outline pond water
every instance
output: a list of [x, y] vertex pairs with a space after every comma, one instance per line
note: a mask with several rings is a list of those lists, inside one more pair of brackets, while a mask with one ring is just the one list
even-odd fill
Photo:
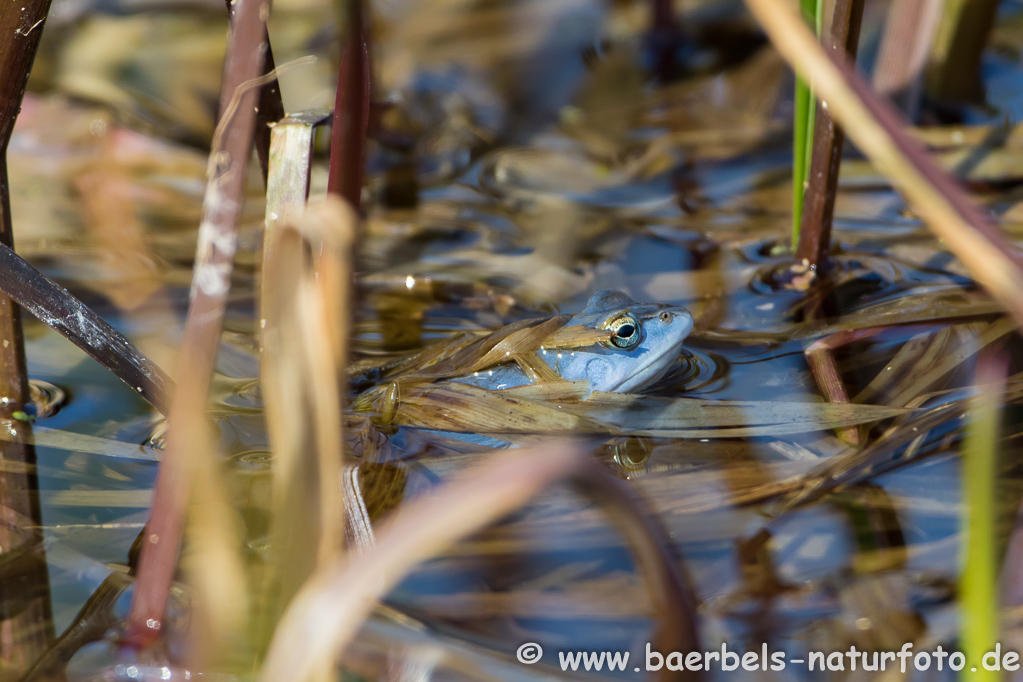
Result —
[[[649, 73], [646, 2], [430, 2], [373, 4], [377, 98], [384, 99], [369, 155], [351, 361], [366, 369], [466, 332], [491, 331], [518, 320], [579, 311], [598, 289], [620, 289], [639, 301], [686, 306], [697, 323], [673, 369], [646, 392], [647, 419], [608, 407], [619, 432], [589, 435], [593, 454], [643, 498], [666, 528], [700, 600], [702, 638], [708, 648], [785, 651], [794, 659], [811, 650], [898, 650], [904, 642], [955, 648], [962, 509], [958, 457], [977, 351], [986, 345], [1010, 356], [1010, 375], [1021, 371], [1018, 341], [988, 298], [872, 168], [851, 150], [836, 211], [834, 271], [813, 291], [777, 284], [789, 264], [791, 76], [737, 3], [685, 3], [678, 78], [662, 84]], [[173, 374], [187, 301], [226, 26], [217, 3], [58, 3], [10, 152], [16, 243], [21, 255], [77, 295]], [[528, 508], [415, 570], [367, 625], [343, 662], [351, 679], [382, 679], [391, 655], [405, 647], [425, 679], [520, 679], [559, 674], [557, 650], [631, 650], [636, 657], [653, 635], [655, 609], [613, 521], [581, 498], [556, 488]], [[36, 426], [108, 440], [37, 449], [56, 631], [62, 631], [116, 563], [122, 565], [147, 516], [165, 425], [138, 395], [40, 322], [27, 320], [29, 375], [66, 391], [64, 403]], [[253, 566], [265, 557], [271, 457], [262, 411], [256, 315], [263, 201], [260, 172], [254, 161], [211, 404]], [[657, 435], [651, 412], [687, 400], [804, 403], [810, 413], [825, 400], [804, 355], [809, 344], [842, 331], [886, 328], [835, 349], [840, 375], [854, 403], [912, 409], [864, 422], [860, 435], [877, 468], [854, 469], [844, 490], [787, 510], [769, 489], [857, 451], [826, 427], [769, 428], [757, 406], [735, 407], [734, 427], [751, 426], [744, 435]], [[470, 444], [415, 422], [387, 423], [371, 410], [350, 416], [347, 440], [373, 520], [487, 457]], [[278, 63], [313, 52], [322, 59], [281, 77], [288, 111], [333, 104], [331, 81], [338, 41], [329, 2], [276, 2], [271, 34]], [[1015, 3], [1005, 6], [986, 67], [993, 82], [987, 107], [966, 109], [964, 119], [986, 125], [1018, 107], [1022, 17]], [[1023, 492], [1014, 462], [1019, 421], [1010, 406], [1003, 429], [998, 500], [1007, 525]], [[1002, 212], [1020, 198], [1010, 163], [1003, 175], [975, 183], [978, 201]], [[526, 641], [540, 642], [548, 652], [538, 667], [519, 667], [512, 654]], [[105, 654], [94, 646], [71, 662], [72, 678], [88, 679]], [[353, 372], [353, 393], [380, 389], [378, 374]], [[868, 12], [864, 41], [876, 43], [881, 12]], [[973, 152], [969, 135], [937, 146], [948, 152]], [[323, 192], [326, 173], [321, 143], [312, 192]], [[789, 680], [810, 676], [795, 666], [779, 674]], [[125, 442], [137, 447], [134, 460], [120, 456]], [[772, 539], [762, 547], [753, 539], [767, 528]], [[632, 669], [611, 677], [640, 678]]]

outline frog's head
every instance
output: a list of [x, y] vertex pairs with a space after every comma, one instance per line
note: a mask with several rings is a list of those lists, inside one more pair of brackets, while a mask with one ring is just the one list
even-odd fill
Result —
[[565, 380], [588, 380], [592, 390], [610, 392], [633, 392], [643, 389], [661, 378], [677, 363], [683, 341], [693, 329], [693, 319], [689, 312], [681, 307], [656, 304], [639, 304], [621, 291], [603, 290], [594, 294], [589, 300], [585, 309], [569, 321], [567, 325], [582, 325], [611, 330], [615, 333], [609, 341], [572, 352], [561, 352], [558, 359], [552, 361], [549, 354], [545, 358]]

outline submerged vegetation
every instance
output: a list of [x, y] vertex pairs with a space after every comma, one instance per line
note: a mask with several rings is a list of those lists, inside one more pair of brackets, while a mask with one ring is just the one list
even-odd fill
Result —
[[[1005, 675], [1023, 646], [1020, 433], [1023, 260], [1018, 249], [1021, 182], [1017, 84], [1023, 79], [1023, 5], [915, 0], [578, 1], [362, 0], [104, 1], [31, 0], [1, 9], [0, 104], [0, 611], [0, 680], [240, 679], [515, 680], [541, 677], [725, 679], [737, 671], [794, 680], [825, 673], [834, 679], [892, 673], [910, 656], [912, 679], [991, 678], [995, 646]], [[936, 651], [952, 653], [925, 673], [918, 661]]]

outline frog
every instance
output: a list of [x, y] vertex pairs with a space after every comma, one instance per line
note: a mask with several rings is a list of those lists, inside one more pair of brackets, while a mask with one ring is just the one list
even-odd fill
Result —
[[[557, 376], [566, 381], [587, 381], [590, 391], [628, 393], [640, 392], [658, 381], [677, 365], [683, 342], [693, 330], [694, 322], [690, 312], [682, 307], [663, 304], [639, 304], [623, 291], [607, 289], [593, 293], [582, 311], [571, 317], [565, 327], [575, 326], [610, 331], [610, 337], [593, 345], [568, 349], [539, 347], [537, 355]], [[516, 363], [505, 363], [450, 380], [492, 390], [512, 388], [532, 383], [527, 373]]]
[[[636, 393], [648, 389], [678, 366], [683, 343], [694, 329], [693, 317], [684, 307], [654, 303], [639, 303], [620, 290], [602, 290], [593, 294], [579, 313], [516, 322], [483, 336], [455, 338], [381, 370], [375, 386], [361, 393], [353, 405], [355, 411], [376, 412], [380, 424], [408, 424], [430, 433], [493, 448], [509, 447], [509, 442], [477, 433], [432, 427], [431, 421], [458, 420], [459, 410], [454, 404], [466, 399], [466, 392], [459, 392], [423, 411], [421, 399], [459, 383], [494, 393], [538, 383], [565, 394], [567, 400], [587, 400], [595, 393]], [[411, 414], [402, 409], [402, 404], [418, 405]]]

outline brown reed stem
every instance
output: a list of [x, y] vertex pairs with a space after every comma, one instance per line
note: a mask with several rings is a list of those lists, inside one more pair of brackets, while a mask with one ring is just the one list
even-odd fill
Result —
[[160, 634], [183, 532], [194, 465], [189, 463], [196, 431], [204, 426], [208, 393], [221, 330], [237, 242], [237, 221], [244, 197], [246, 167], [252, 149], [258, 94], [253, 84], [263, 71], [266, 40], [265, 18], [269, 12], [269, 0], [236, 0], [236, 15], [230, 30], [221, 95], [219, 120], [211, 151], [209, 174], [195, 260], [191, 303], [186, 321], [177, 375], [178, 382], [169, 417], [167, 445], [156, 483], [152, 510], [140, 558], [137, 586], [129, 616], [127, 642], [139, 649], [153, 643]]
[[653, 72], [661, 83], [671, 82], [678, 74], [680, 65], [676, 62], [676, 52], [682, 40], [682, 36], [677, 18], [675, 14], [673, 0], [651, 0], [651, 26], [646, 38], [649, 52], [653, 62]]
[[369, 118], [371, 91], [371, 68], [368, 42], [360, 0], [348, 0], [348, 39], [339, 74], [334, 114], [328, 182], [328, 192], [345, 198], [358, 212], [360, 208], [364, 169], [364, 160]]
[[[254, 143], [265, 186], [268, 182], [271, 136], [271, 124], [275, 123], [285, 116], [285, 111], [280, 91], [279, 81], [275, 78], [261, 86], [257, 110]], [[268, 33], [265, 31], [264, 40], [266, 48], [262, 74], [269, 74], [276, 68]], [[225, 0], [230, 20], [234, 21], [236, 4], [230, 0]]]
[[[825, 267], [829, 249], [835, 201], [844, 140], [843, 130], [835, 123], [825, 99], [818, 102], [816, 110], [812, 154], [799, 241], [796, 251], [796, 260], [801, 261], [806, 260], [815, 269]], [[864, 4], [864, 0], [836, 0], [830, 34], [825, 42], [825, 49], [837, 58], [855, 62]]]
[[0, 295], [8, 296], [33, 315], [69, 340], [111, 372], [163, 414], [167, 414], [174, 383], [152, 360], [90, 308], [58, 284], [41, 273], [5, 244], [0, 243]]
[[[50, 0], [25, 0], [25, 2], [7, 2], [0, 13], [0, 90], [0, 243], [13, 250], [13, 233], [6, 154], [49, 9]], [[25, 607], [0, 623], [0, 669], [5, 674], [19, 675], [47, 650], [54, 638], [47, 566], [44, 555], [27, 569], [22, 587], [29, 596]], [[0, 464], [4, 464], [0, 478], [0, 503], [14, 519], [21, 519], [36, 528], [42, 526], [34, 448], [30, 444], [31, 426], [19, 423], [15, 441], [0, 444]], [[10, 419], [30, 403], [24, 344], [19, 307], [11, 298], [0, 293], [0, 417]], [[42, 551], [42, 533], [23, 530], [21, 522], [5, 517], [0, 522], [0, 551], [7, 557], [27, 551]]]

